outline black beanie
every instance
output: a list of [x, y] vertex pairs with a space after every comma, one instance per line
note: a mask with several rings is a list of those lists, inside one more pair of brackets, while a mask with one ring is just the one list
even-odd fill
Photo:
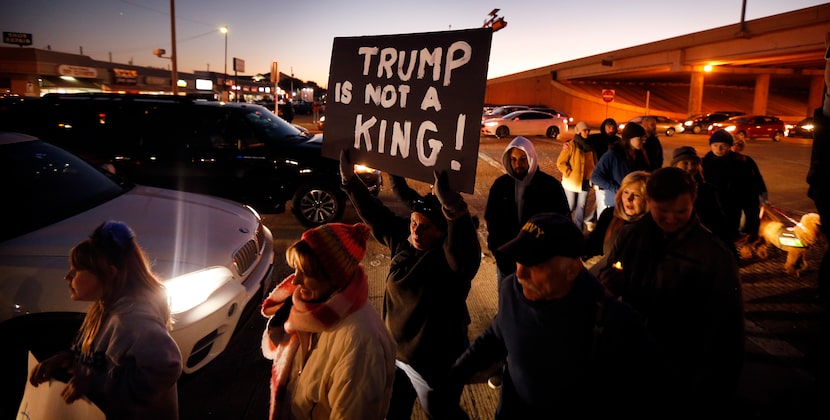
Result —
[[712, 134], [709, 139], [709, 144], [718, 143], [716, 142], [726, 143], [732, 147], [734, 140], [731, 134], [723, 129], [719, 129]]
[[628, 122], [625, 126], [621, 134], [621, 139], [625, 140], [633, 138], [639, 138], [645, 136], [646, 134], [645, 130], [640, 124], [632, 122]]

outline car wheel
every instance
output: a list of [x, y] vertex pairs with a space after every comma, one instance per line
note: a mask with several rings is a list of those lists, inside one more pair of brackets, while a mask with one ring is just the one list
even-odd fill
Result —
[[338, 221], [343, 215], [345, 203], [345, 195], [338, 190], [332, 187], [322, 187], [318, 185], [306, 184], [298, 189], [292, 199], [292, 212], [301, 224], [307, 227], [315, 227], [327, 223]]
[[784, 136], [784, 133], [781, 131], [776, 131], [773, 136], [772, 139], [773, 141], [778, 142], [782, 140]]
[[694, 127], [693, 125], [692, 132], [695, 134], [700, 134], [702, 130], [702, 127], [697, 125], [695, 125]]
[[501, 138], [509, 136], [509, 129], [505, 126], [501, 126], [496, 129], [495, 134], [497, 137]]
[[552, 126], [547, 129], [546, 133], [546, 137], [555, 139], [559, 136], [560, 132], [559, 128], [556, 126]]
[[666, 135], [669, 136], [673, 136], [675, 134], [676, 130], [673, 128], [668, 128], [666, 131]]

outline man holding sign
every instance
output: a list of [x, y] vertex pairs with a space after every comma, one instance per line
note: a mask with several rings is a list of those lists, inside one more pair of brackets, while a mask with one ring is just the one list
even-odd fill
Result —
[[444, 404], [459, 399], [464, 386], [447, 387], [444, 382], [452, 365], [467, 347], [469, 316], [466, 300], [481, 260], [481, 250], [475, 224], [461, 195], [449, 187], [446, 171], [435, 175], [434, 194], [420, 195], [408, 187], [402, 177], [394, 177], [393, 188], [399, 197], [407, 197], [411, 213], [409, 218], [400, 217], [369, 193], [365, 185], [354, 176], [354, 167], [346, 151], [341, 153], [341, 173], [343, 185], [363, 222], [370, 226], [375, 239], [390, 249], [391, 262], [384, 295], [382, 317], [397, 344], [396, 371], [389, 410], [386, 419], [411, 419], [414, 400], [417, 396], [423, 410], [431, 418], [467, 418], [466, 414], [455, 404], [450, 413]]

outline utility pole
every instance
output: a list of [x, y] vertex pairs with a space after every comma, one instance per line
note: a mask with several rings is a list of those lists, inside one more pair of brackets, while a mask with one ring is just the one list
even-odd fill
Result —
[[173, 95], [178, 95], [178, 84], [177, 61], [176, 36], [175, 25], [175, 0], [170, 0], [171, 29], [172, 53], [171, 52], [172, 70], [171, 77], [172, 91]]

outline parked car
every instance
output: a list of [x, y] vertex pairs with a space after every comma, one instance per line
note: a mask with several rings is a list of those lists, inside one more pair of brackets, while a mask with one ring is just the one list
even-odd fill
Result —
[[530, 110], [545, 112], [555, 115], [563, 117], [567, 119], [569, 124], [573, 122], [573, 118], [568, 115], [568, 114], [552, 108], [544, 107], [531, 107]]
[[[111, 164], [117, 173], [136, 183], [219, 196], [252, 205], [262, 213], [283, 213], [289, 200], [293, 214], [306, 227], [340, 220], [348, 200], [340, 188], [339, 161], [321, 156], [322, 136], [302, 131], [259, 105], [196, 100], [181, 97], [157, 95], [86, 94], [48, 94], [41, 98], [26, 98], [3, 103], [0, 107], [0, 129], [27, 133], [64, 147], [97, 164]], [[382, 185], [381, 172], [361, 165], [358, 176], [377, 195]]]
[[797, 123], [791, 125], [787, 125], [787, 137], [794, 137], [813, 138], [813, 134], [815, 130], [814, 122], [812, 117], [808, 117], [803, 119]]
[[494, 108], [489, 112], [484, 113], [482, 116], [482, 122], [488, 119], [502, 117], [513, 112], [520, 110], [527, 110], [530, 108], [525, 105], [502, 105]]
[[568, 131], [568, 125], [567, 118], [539, 111], [525, 110], [513, 112], [502, 117], [491, 118], [482, 123], [481, 133], [485, 135], [493, 135], [500, 138], [519, 135], [544, 135], [550, 138], [556, 138], [562, 133]]
[[40, 360], [69, 347], [89, 306], [89, 302], [72, 301], [64, 278], [69, 269], [69, 253], [73, 245], [85, 239], [100, 224], [108, 220], [123, 221], [130, 226], [153, 264], [152, 270], [166, 282], [174, 322], [171, 334], [181, 350], [184, 372], [191, 373], [202, 368], [226, 350], [234, 332], [245, 321], [245, 317], [256, 313], [264, 295], [264, 284], [269, 285], [275, 258], [272, 233], [263, 223], [258, 213], [248, 206], [222, 198], [132, 184], [89, 163], [61, 148], [24, 134], [0, 132], [0, 172], [4, 180], [0, 189], [6, 203], [0, 231], [0, 335], [4, 342], [0, 355], [5, 395], [0, 413], [14, 412], [23, 394], [29, 351]]
[[[633, 122], [638, 124], [642, 123], [643, 118], [648, 117], [656, 118], [657, 133], [663, 133], [667, 136], [673, 136], [677, 132], [683, 130], [683, 125], [678, 121], [664, 116], [650, 115], [648, 116], [638, 116], [631, 119], [627, 122], [629, 123]], [[626, 123], [622, 123], [618, 125], [621, 132]]]
[[764, 115], [756, 115], [750, 116], [742, 115], [729, 118], [725, 121], [712, 124], [707, 131], [710, 135], [715, 131], [722, 129], [730, 133], [737, 139], [745, 139], [768, 137], [777, 142], [784, 138], [786, 129], [784, 122], [777, 117]]
[[708, 128], [711, 124], [724, 121], [733, 116], [745, 114], [741, 112], [730, 112], [714, 112], [706, 114], [699, 114], [690, 116], [687, 120], [683, 122], [683, 132], [690, 132], [696, 134], [704, 133], [708, 131]]

